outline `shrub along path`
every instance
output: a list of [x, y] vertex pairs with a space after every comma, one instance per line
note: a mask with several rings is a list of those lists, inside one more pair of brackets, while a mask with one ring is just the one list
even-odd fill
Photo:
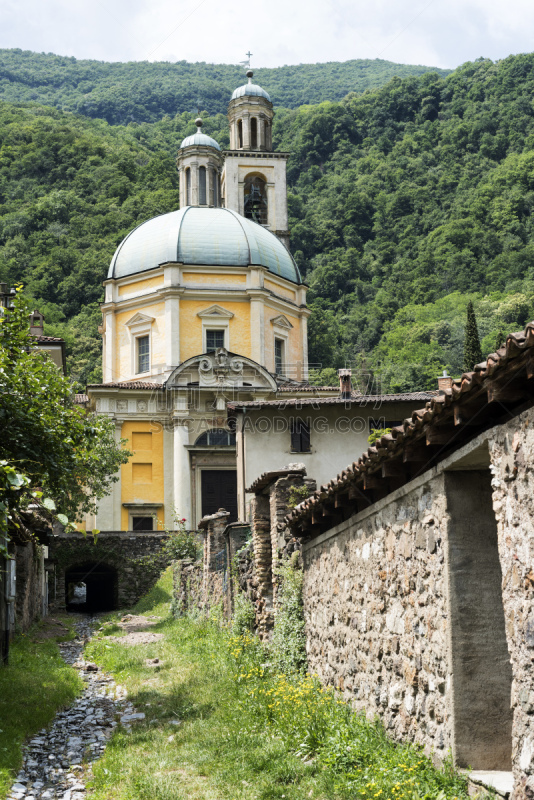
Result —
[[439, 771], [414, 747], [390, 743], [379, 724], [371, 724], [351, 712], [333, 692], [321, 688], [314, 679], [304, 676], [286, 677], [268, 668], [268, 655], [252, 636], [233, 636], [210, 621], [169, 617], [171, 578], [168, 570], [155, 589], [136, 608], [136, 613], [150, 613], [156, 621], [149, 630], [163, 634], [163, 639], [130, 647], [122, 642], [116, 616], [110, 615], [86, 649], [86, 656], [114, 675], [115, 680], [127, 688], [130, 701], [147, 716], [127, 730], [119, 726], [93, 771], [94, 777], [87, 794], [93, 800], [303, 800], [361, 799], [370, 800], [464, 800], [467, 796], [466, 781], [449, 768]]

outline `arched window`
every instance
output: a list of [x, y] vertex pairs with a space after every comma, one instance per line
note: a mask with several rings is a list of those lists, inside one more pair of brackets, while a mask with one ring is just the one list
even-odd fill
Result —
[[244, 194], [244, 207], [245, 217], [265, 226], [268, 222], [267, 186], [264, 179], [257, 175], [250, 175], [245, 179]]
[[210, 205], [214, 206], [214, 207], [218, 206], [218, 195], [217, 191], [218, 185], [218, 177], [217, 172], [213, 167], [210, 171]]
[[199, 169], [199, 205], [207, 205], [206, 179], [206, 169], [203, 165]]
[[235, 433], [222, 428], [220, 429], [212, 429], [200, 435], [197, 439], [195, 443], [196, 446], [235, 446], [236, 440]]
[[266, 119], [264, 122], [264, 144], [266, 149], [270, 149], [271, 147], [270, 138], [270, 130], [269, 123]]
[[251, 122], [251, 149], [256, 150], [258, 146], [258, 130], [257, 119], [254, 117], [252, 117]]
[[238, 139], [237, 144], [237, 148], [242, 150], [243, 146], [243, 125], [242, 120], [239, 120], [237, 124], [237, 137]]
[[191, 171], [188, 167], [185, 172], [186, 186], [186, 205], [191, 205]]

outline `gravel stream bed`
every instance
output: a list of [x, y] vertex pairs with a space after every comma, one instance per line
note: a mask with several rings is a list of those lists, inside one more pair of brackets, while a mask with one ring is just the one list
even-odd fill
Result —
[[114, 729], [120, 723], [128, 729], [131, 722], [144, 718], [145, 714], [137, 714], [134, 708], [127, 700], [126, 690], [114, 682], [113, 678], [102, 671], [96, 665], [83, 660], [83, 647], [93, 633], [91, 618], [83, 616], [75, 624], [77, 639], [59, 645], [63, 659], [77, 669], [87, 685], [82, 695], [67, 709], [58, 713], [49, 729], [43, 729], [24, 746], [23, 766], [6, 800], [84, 800], [86, 789], [85, 783], [91, 776], [91, 763], [100, 757]]

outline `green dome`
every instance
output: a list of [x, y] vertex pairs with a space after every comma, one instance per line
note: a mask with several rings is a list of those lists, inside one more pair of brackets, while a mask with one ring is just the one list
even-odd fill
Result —
[[133, 230], [117, 248], [109, 268], [108, 279], [117, 279], [143, 272], [169, 262], [177, 262], [186, 265], [229, 266], [265, 266], [270, 272], [298, 284], [302, 283], [300, 273], [291, 255], [279, 239], [267, 229], [229, 209], [186, 207], [179, 210], [150, 219]]

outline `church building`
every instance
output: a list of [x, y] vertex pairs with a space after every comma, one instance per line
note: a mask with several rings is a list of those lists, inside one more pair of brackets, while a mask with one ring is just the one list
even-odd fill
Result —
[[173, 525], [174, 516], [186, 519], [187, 528], [195, 528], [202, 516], [224, 506], [237, 519], [235, 434], [227, 425], [227, 403], [298, 396], [308, 376], [306, 289], [289, 249], [286, 173], [287, 154], [272, 151], [273, 106], [267, 92], [252, 82], [253, 72], [247, 72], [248, 82], [234, 91], [228, 109], [231, 149], [223, 152], [216, 141], [202, 132], [202, 120], [196, 119], [197, 132], [183, 140], [176, 157], [180, 178], [180, 209], [148, 220], [133, 230], [118, 247], [106, 277], [103, 310], [103, 384], [88, 386], [90, 408], [115, 420], [117, 439], [126, 439], [133, 456], [123, 468], [112, 494], [102, 500], [96, 517], [86, 520], [87, 527], [103, 530], [150, 530]]

